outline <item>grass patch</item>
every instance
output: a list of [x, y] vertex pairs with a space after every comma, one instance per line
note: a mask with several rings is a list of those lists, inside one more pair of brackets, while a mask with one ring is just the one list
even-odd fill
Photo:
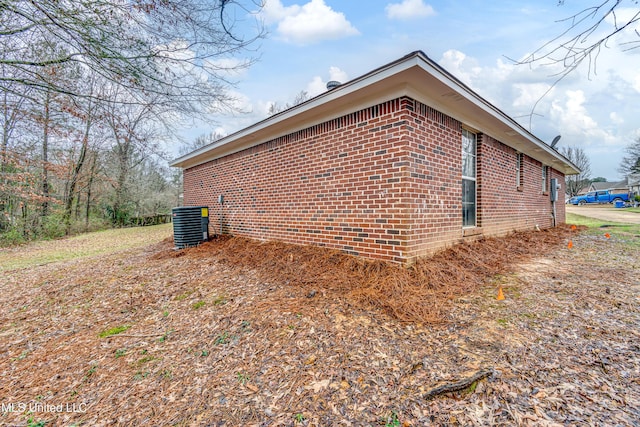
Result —
[[179, 295], [175, 297], [176, 300], [181, 301], [187, 299], [190, 295], [194, 293], [194, 291], [193, 290]]
[[195, 303], [192, 306], [193, 309], [196, 310], [204, 306], [205, 305], [205, 301], [199, 301]]
[[227, 300], [225, 296], [218, 296], [214, 299], [213, 304], [216, 305], [223, 305], [227, 303]]
[[640, 224], [631, 224], [611, 222], [570, 213], [566, 213], [566, 220], [567, 224], [573, 224], [581, 226], [586, 226], [588, 229], [587, 233], [594, 235], [603, 235], [607, 232], [612, 238], [617, 239], [633, 246], [640, 247]]
[[65, 244], [60, 244], [60, 240], [42, 241], [32, 243], [14, 248], [0, 250], [0, 271], [6, 271], [83, 258], [108, 255], [126, 250], [143, 247], [152, 244], [157, 243], [170, 236], [172, 232], [172, 224], [164, 224], [155, 226], [114, 229], [88, 233], [64, 239]]
[[172, 329], [170, 330], [165, 332], [158, 340], [160, 342], [165, 342], [173, 332], [176, 332]]
[[29, 417], [27, 421], [27, 427], [45, 427], [47, 422], [42, 420], [40, 420], [36, 421], [33, 417]]
[[246, 384], [250, 379], [250, 378], [247, 374], [240, 372], [238, 372], [236, 373], [238, 382], [242, 384], [242, 385], [246, 385]]
[[139, 359], [136, 363], [139, 365], [142, 365], [152, 361], [158, 360], [158, 359], [154, 357], [149, 355]]
[[124, 325], [112, 328], [100, 332], [98, 336], [101, 338], [104, 338], [119, 334], [127, 330], [132, 326], [129, 325]]
[[134, 376], [134, 380], [136, 380], [138, 381], [148, 377], [150, 374], [150, 372], [148, 371], [138, 371]]
[[217, 336], [213, 343], [216, 345], [222, 345], [226, 344], [230, 342], [230, 335], [229, 333], [225, 331], [223, 334]]

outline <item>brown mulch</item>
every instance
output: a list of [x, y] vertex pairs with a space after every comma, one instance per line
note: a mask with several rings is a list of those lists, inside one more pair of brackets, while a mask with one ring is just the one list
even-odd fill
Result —
[[[511, 271], [518, 262], [549, 251], [572, 234], [572, 230], [568, 226], [536, 232], [515, 232], [504, 238], [487, 238], [474, 242], [456, 245], [431, 256], [419, 260], [408, 269], [388, 262], [366, 260], [345, 254], [340, 251], [311, 246], [298, 246], [275, 241], [261, 241], [236, 237], [224, 236], [185, 251], [162, 250], [153, 258], [179, 257], [187, 254], [193, 258], [215, 259], [219, 262], [244, 270], [250, 269], [263, 281], [271, 283], [283, 283], [299, 291], [306, 291], [314, 296], [318, 291], [345, 298], [347, 302], [365, 308], [378, 309], [388, 315], [402, 321], [436, 324], [445, 321], [449, 303], [453, 298], [468, 293], [484, 283], [488, 277]], [[170, 238], [159, 246], [171, 246]]]
[[[638, 254], [613, 240], [561, 228], [551, 231], [523, 233], [454, 247], [406, 268], [385, 263], [364, 261], [330, 250], [232, 238], [216, 240], [188, 250], [172, 251], [170, 242], [82, 262], [61, 263], [8, 272], [0, 281], [0, 401], [3, 405], [0, 425], [25, 425], [42, 421], [50, 425], [172, 425], [255, 426], [412, 425], [637, 425], [640, 418], [639, 275]], [[99, 334], [122, 325], [129, 328], [116, 335], [100, 338]], [[495, 301], [497, 286], [502, 286], [507, 300]], [[448, 384], [456, 386], [454, 392], [433, 393]], [[478, 379], [459, 391], [474, 374]]]

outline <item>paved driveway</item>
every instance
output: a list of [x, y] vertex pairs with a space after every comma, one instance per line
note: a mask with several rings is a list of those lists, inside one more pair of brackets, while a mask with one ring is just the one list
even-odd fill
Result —
[[625, 223], [640, 224], [640, 213], [636, 212], [632, 212], [625, 208], [616, 208], [611, 205], [586, 205], [582, 206], [566, 205], [566, 212], [607, 221]]

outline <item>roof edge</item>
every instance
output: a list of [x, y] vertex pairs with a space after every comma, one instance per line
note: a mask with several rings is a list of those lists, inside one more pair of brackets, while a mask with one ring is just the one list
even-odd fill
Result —
[[[581, 173], [580, 169], [563, 155], [527, 130], [508, 115], [485, 99], [456, 77], [430, 58], [423, 51], [418, 50], [360, 76], [293, 107], [275, 114], [192, 152], [175, 159], [168, 164], [173, 167], [189, 168], [267, 141], [269, 137], [274, 138], [300, 129], [282, 125], [294, 117], [310, 113], [315, 109], [333, 101], [337, 101], [356, 91], [414, 67], [418, 67], [485, 112], [513, 131], [513, 136], [518, 136], [533, 145], [532, 151], [547, 154], [539, 157], [551, 158], [553, 163], [564, 164], [563, 172], [568, 175]], [[255, 133], [264, 131], [267, 136], [255, 138]], [[230, 146], [233, 141], [245, 141], [237, 147]], [[505, 144], [505, 138], [495, 135], [490, 135]], [[229, 150], [220, 150], [225, 146], [229, 146]], [[279, 126], [284, 130], [277, 134]], [[310, 125], [310, 120], [301, 124]], [[212, 151], [221, 151], [216, 156]], [[325, 120], [331, 118], [324, 116]]]

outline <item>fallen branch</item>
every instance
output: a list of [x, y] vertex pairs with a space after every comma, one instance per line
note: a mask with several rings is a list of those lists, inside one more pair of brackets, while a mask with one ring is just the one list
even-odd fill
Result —
[[470, 386], [476, 382], [489, 376], [493, 374], [494, 370], [490, 368], [488, 369], [484, 369], [479, 371], [470, 377], [456, 382], [442, 385], [434, 388], [426, 392], [424, 396], [425, 400], [431, 399], [442, 394], [461, 391], [466, 389]]
[[161, 336], [168, 335], [166, 334], [168, 333], [164, 332], [163, 333], [147, 334], [120, 334], [112, 335], [106, 338], [114, 338], [118, 337], [125, 338], [123, 337], [132, 338], [147, 338]]

